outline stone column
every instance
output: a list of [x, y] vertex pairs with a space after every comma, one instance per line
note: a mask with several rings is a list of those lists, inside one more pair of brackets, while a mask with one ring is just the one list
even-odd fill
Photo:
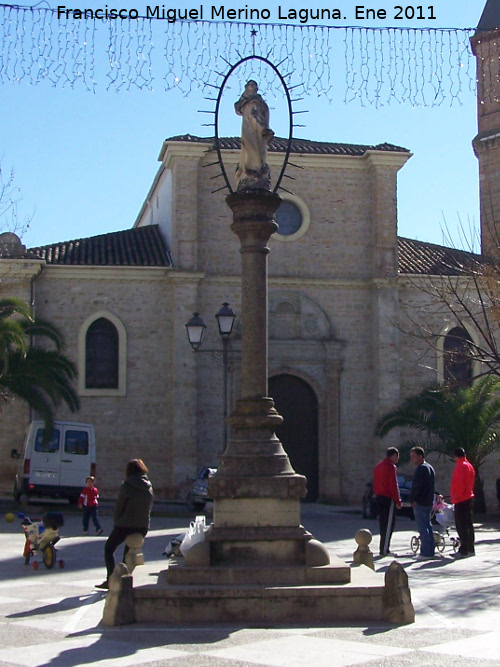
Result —
[[221, 458], [217, 474], [209, 481], [209, 492], [214, 501], [214, 521], [208, 537], [211, 543], [211, 563], [270, 562], [274, 563], [305, 564], [305, 544], [311, 537], [300, 525], [300, 498], [306, 495], [306, 478], [294, 472], [288, 457], [274, 431], [282, 421], [271, 398], [267, 397], [268, 351], [268, 296], [267, 273], [268, 239], [277, 229], [274, 214], [281, 201], [278, 196], [267, 191], [249, 191], [230, 194], [226, 200], [233, 213], [232, 229], [240, 238], [242, 261], [242, 356], [241, 395], [229, 420], [231, 425], [231, 437], [226, 451]]
[[339, 361], [329, 359], [326, 365], [327, 389], [326, 393], [327, 397], [326, 411], [327, 429], [327, 440], [324, 476], [324, 486], [327, 496], [331, 498], [341, 499], [343, 494], [342, 481], [342, 453], [341, 448], [342, 444], [340, 436], [340, 381], [341, 365]]
[[274, 214], [281, 202], [279, 196], [264, 191], [233, 193], [226, 200], [233, 213], [232, 231], [239, 237], [242, 268], [241, 276], [242, 286], [242, 347], [241, 398], [246, 399], [267, 396], [268, 380], [268, 282], [267, 278], [269, 249], [268, 242], [271, 235], [277, 231], [278, 226], [274, 219]]

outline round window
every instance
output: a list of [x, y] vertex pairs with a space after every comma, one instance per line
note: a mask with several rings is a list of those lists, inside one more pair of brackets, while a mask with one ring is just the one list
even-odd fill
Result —
[[283, 200], [275, 215], [275, 218], [278, 225], [278, 234], [284, 236], [289, 236], [296, 233], [302, 225], [303, 218], [301, 210], [292, 202], [288, 200]]

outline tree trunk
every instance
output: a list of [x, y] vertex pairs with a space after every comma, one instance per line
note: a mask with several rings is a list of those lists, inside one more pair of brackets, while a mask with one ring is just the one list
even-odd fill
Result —
[[474, 487], [474, 492], [475, 496], [474, 501], [474, 514], [482, 514], [486, 513], [486, 504], [484, 490], [484, 482], [482, 477], [481, 477], [476, 468], [476, 475]]

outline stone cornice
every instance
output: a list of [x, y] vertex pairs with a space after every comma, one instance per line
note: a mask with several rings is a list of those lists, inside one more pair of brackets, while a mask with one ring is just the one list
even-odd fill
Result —
[[480, 149], [494, 148], [500, 139], [500, 126], [492, 129], [483, 131], [477, 134], [472, 141], [472, 144], [476, 155]]
[[[290, 157], [290, 161], [306, 168], [357, 169], [365, 169], [365, 161], [372, 165], [388, 166], [399, 170], [413, 154], [406, 152], [368, 150], [361, 156], [322, 154], [310, 154], [293, 153]], [[210, 149], [210, 144], [202, 143], [191, 143], [180, 141], [164, 141], [159, 157], [165, 168], [171, 168], [176, 159], [196, 159], [205, 164], [216, 161], [217, 157], [216, 152]], [[240, 151], [224, 149], [222, 151], [223, 159], [227, 164], [236, 165], [239, 159]], [[274, 168], [283, 164], [284, 154], [276, 152], [269, 152], [267, 158], [268, 163]]]
[[413, 155], [412, 153], [394, 152], [386, 152], [371, 150], [367, 150], [362, 159], [366, 161], [370, 166], [377, 167], [389, 167], [399, 171], [404, 165]]
[[69, 279], [102, 280], [158, 280], [163, 279], [174, 269], [167, 267], [120, 266], [116, 267], [76, 265], [69, 266], [61, 265], [47, 265], [44, 271], [44, 278], [51, 280]]
[[204, 279], [207, 275], [203, 272], [199, 272], [177, 271], [173, 270], [168, 273], [166, 277], [169, 282], [196, 282]]
[[[43, 266], [44, 278], [50, 280], [70, 279], [89, 280], [165, 280], [169, 282], [193, 282], [202, 281], [209, 285], [229, 285], [235, 287], [239, 287], [241, 283], [241, 275], [224, 276], [207, 274], [202, 271], [193, 272], [181, 271], [166, 267], [140, 267], [136, 266], [120, 267], [73, 266], [44, 265], [43, 261], [31, 261], [29, 270], [25, 265], [13, 268], [20, 277], [29, 277], [37, 275]], [[397, 286], [402, 287], [420, 281], [424, 282], [440, 276], [432, 276], [417, 274], [406, 274], [384, 278], [373, 278], [369, 277], [365, 279], [345, 278], [310, 278], [297, 276], [291, 277], [269, 276], [269, 287], [274, 288], [292, 287], [297, 288], [319, 288], [332, 287], [349, 289], [354, 288], [372, 289], [373, 287], [384, 288]], [[464, 280], [469, 277], [454, 277]], [[1, 274], [2, 263], [0, 264], [0, 278]], [[13, 266], [17, 260], [12, 260]]]
[[[315, 154], [311, 155], [296, 153], [290, 154], [290, 162], [308, 169], [321, 169], [364, 170], [368, 167], [375, 166], [390, 166], [398, 171], [413, 154], [410, 153], [369, 150], [362, 156], [323, 154]], [[239, 158], [239, 150], [224, 150], [222, 153], [225, 164], [232, 165], [237, 165]], [[267, 160], [271, 167], [280, 168], [283, 163], [284, 153], [268, 153]], [[215, 161], [213, 153], [202, 161], [206, 164]], [[287, 173], [293, 172], [294, 166], [288, 166]]]
[[489, 30], [477, 31], [470, 39], [472, 50], [474, 55], [478, 57], [478, 51], [482, 43], [487, 43], [491, 41], [500, 37], [500, 29]]
[[32, 278], [38, 275], [46, 265], [45, 260], [35, 260], [27, 259], [14, 258], [10, 259], [0, 259], [0, 279], [7, 275], [11, 279], [19, 279]]
[[[282, 288], [286, 287], [301, 288], [321, 288], [328, 287], [373, 289], [373, 286], [380, 287], [393, 287], [399, 284], [400, 276], [394, 276], [386, 278], [348, 279], [350, 278], [322, 278], [292, 277], [276, 277], [270, 276], [268, 280], [270, 288]], [[239, 286], [241, 282], [241, 276], [237, 275], [233, 276], [226, 276], [204, 275], [203, 279], [206, 284]]]
[[[194, 143], [170, 141], [165, 141], [163, 145], [158, 158], [167, 169], [172, 167], [176, 159], [196, 159], [200, 160], [210, 149], [212, 145], [205, 143]], [[215, 152], [212, 154], [216, 156]]]
[[398, 275], [394, 275], [385, 277], [379, 277], [371, 279], [370, 282], [377, 288], [382, 288], [393, 287], [398, 286], [401, 277], [398, 273]]
[[[459, 276], [455, 275], [438, 275], [416, 274], [404, 274], [399, 276], [398, 281], [398, 285], [400, 289], [405, 289], [413, 287], [419, 289], [419, 284], [434, 284], [439, 281], [445, 281], [449, 283], [453, 282], [464, 287], [465, 287], [471, 284], [472, 276], [464, 275]], [[472, 289], [476, 289], [475, 285], [472, 285]]]

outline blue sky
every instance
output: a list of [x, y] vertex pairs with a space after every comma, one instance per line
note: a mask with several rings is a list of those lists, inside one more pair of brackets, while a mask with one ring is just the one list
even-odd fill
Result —
[[[8, 82], [0, 85], [0, 154], [4, 168], [14, 167], [16, 184], [22, 191], [21, 213], [35, 215], [22, 241], [30, 247], [124, 229], [132, 226], [159, 165], [157, 159], [163, 140], [169, 136], [186, 133], [208, 135], [211, 129], [202, 126], [208, 119], [197, 110], [208, 108], [200, 93], [185, 97], [178, 91], [149, 91], [113, 92], [98, 86], [95, 93], [42, 85], [14, 84]], [[464, 92], [461, 104], [425, 108], [396, 103], [380, 108], [337, 102], [331, 103], [319, 96], [308, 96], [302, 106], [310, 111], [300, 119], [307, 126], [294, 131], [297, 137], [338, 142], [375, 144], [387, 141], [410, 149], [414, 155], [399, 174], [399, 235], [439, 243], [443, 242], [443, 225], [448, 225], [456, 245], [461, 245], [458, 229], [460, 218], [463, 226], [477, 228], [479, 222], [477, 161], [472, 152], [471, 141], [477, 130], [475, 96], [470, 92]], [[477, 24], [483, 8], [483, 1], [466, 3], [453, 0], [434, 0], [435, 21], [408, 21], [402, 24], [411, 27], [444, 27], [467, 28]], [[338, 7], [352, 18], [355, 0], [338, 0], [327, 3], [283, 3], [281, 7]], [[401, 24], [392, 19], [394, 3], [379, 2], [366, 5], [387, 9], [388, 19], [369, 22], [349, 20], [349, 25], [388, 27]], [[136, 8], [145, 14], [145, 7], [140, 2], [107, 2], [108, 6]], [[249, 7], [277, 7], [277, 0], [257, 1], [247, 3]], [[99, 1], [81, 1], [67, 6], [100, 7]], [[178, 0], [176, 7], [194, 7], [197, 3]], [[271, 114], [271, 127], [276, 128], [280, 123]], [[233, 119], [227, 119], [228, 134], [232, 133]]]

